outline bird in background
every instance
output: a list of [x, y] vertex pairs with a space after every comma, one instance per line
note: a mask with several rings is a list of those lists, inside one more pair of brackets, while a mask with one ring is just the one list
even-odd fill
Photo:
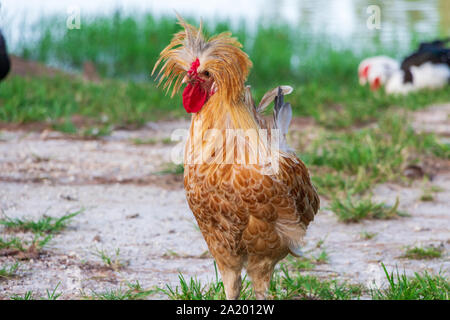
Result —
[[439, 89], [444, 87], [450, 83], [450, 49], [445, 46], [450, 40], [450, 38], [421, 43], [418, 49], [407, 57], [400, 63], [390, 57], [384, 56], [379, 56], [368, 58], [362, 61], [358, 68], [358, 75], [360, 84], [364, 86], [367, 82], [373, 91], [380, 89], [383, 85], [387, 94], [405, 94], [424, 89]]
[[[242, 45], [227, 32], [207, 38], [202, 31], [202, 25], [198, 28], [187, 23], [178, 15], [182, 30], [174, 35], [172, 41], [161, 53], [152, 74], [159, 68], [159, 82], [167, 92], [172, 88], [172, 97], [185, 85], [182, 95], [183, 106], [192, 116], [184, 157], [184, 184], [187, 200], [210, 251], [216, 262], [223, 281], [227, 299], [239, 299], [241, 287], [241, 273], [244, 267], [251, 279], [257, 300], [266, 298], [269, 285], [276, 264], [289, 254], [300, 255], [306, 230], [318, 211], [320, 203], [318, 195], [310, 179], [308, 169], [287, 144], [286, 135], [292, 116], [291, 105], [284, 101], [284, 96], [293, 90], [288, 86], [280, 86], [266, 93], [258, 105], [254, 102], [250, 88], [245, 83], [252, 64], [246, 53], [241, 50]], [[278, 170], [266, 170], [274, 165], [274, 161], [254, 163], [250, 161], [254, 155], [263, 157], [267, 148], [261, 129], [267, 130], [268, 140], [275, 136], [279, 146], [270, 155], [278, 157]], [[263, 118], [263, 112], [274, 101], [274, 120]], [[196, 161], [202, 154], [214, 157], [216, 162]], [[230, 139], [221, 137], [231, 130], [238, 133]], [[257, 132], [251, 138], [247, 137], [241, 132]], [[211, 129], [216, 129], [216, 135], [209, 135]], [[238, 154], [245, 155], [238, 159]]]
[[398, 71], [400, 67], [400, 63], [393, 59], [389, 57], [385, 56], [375, 56], [363, 60], [359, 65], [358, 69], [358, 73], [359, 81], [360, 85], [365, 85], [369, 83], [371, 89], [376, 90], [390, 78], [394, 72]]
[[0, 81], [4, 79], [8, 74], [9, 73], [11, 64], [10, 61], [7, 50], [6, 41], [0, 29]]

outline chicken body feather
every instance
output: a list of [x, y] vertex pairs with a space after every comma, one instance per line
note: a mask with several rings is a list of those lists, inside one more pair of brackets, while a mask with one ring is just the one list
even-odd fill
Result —
[[[185, 32], [176, 34], [173, 41], [161, 54], [161, 58], [157, 65], [165, 59], [161, 79], [178, 82], [176, 77], [185, 78], [196, 58], [200, 60], [199, 74], [207, 70], [214, 80], [214, 91], [199, 112], [193, 113], [189, 137], [185, 147], [184, 184], [187, 200], [210, 251], [216, 261], [223, 280], [228, 300], [239, 298], [241, 279], [241, 270], [245, 266], [254, 286], [257, 299], [265, 297], [275, 265], [289, 253], [298, 255], [307, 228], [319, 209], [320, 203], [317, 193], [311, 182], [308, 169], [287, 144], [285, 136], [292, 116], [291, 105], [283, 102], [283, 95], [293, 91], [289, 86], [278, 87], [268, 92], [263, 98], [260, 105], [256, 107], [249, 88], [244, 85], [251, 63], [247, 56], [240, 49], [240, 44], [227, 33], [205, 40], [199, 31], [179, 18]], [[267, 121], [261, 113], [275, 99], [274, 121]], [[278, 137], [276, 150], [267, 144], [273, 137]], [[274, 167], [273, 159], [278, 160], [276, 170], [267, 171], [267, 166]], [[229, 139], [231, 130], [236, 134]], [[175, 84], [174, 92], [180, 88]], [[185, 61], [178, 63], [182, 56]], [[265, 160], [255, 162], [251, 159]]]

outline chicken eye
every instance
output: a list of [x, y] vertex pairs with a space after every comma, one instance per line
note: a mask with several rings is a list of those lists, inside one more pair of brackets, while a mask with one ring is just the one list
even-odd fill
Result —
[[206, 77], [210, 77], [210, 73], [208, 71], [204, 71], [203, 73]]

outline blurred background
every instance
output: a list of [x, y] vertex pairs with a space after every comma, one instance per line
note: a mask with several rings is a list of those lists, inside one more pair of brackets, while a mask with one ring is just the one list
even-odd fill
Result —
[[[335, 93], [339, 90], [345, 90], [356, 83], [355, 71], [359, 61], [368, 56], [382, 54], [400, 60], [417, 48], [419, 42], [431, 40], [448, 35], [450, 27], [450, 0], [431, 0], [369, 1], [359, 0], [309, 1], [277, 1], [263, 0], [242, 3], [238, 1], [215, 1], [212, 5], [204, 1], [119, 1], [26, 1], [2, 0], [0, 11], [0, 23], [11, 53], [27, 60], [37, 61], [70, 72], [81, 72], [85, 68], [88, 76], [121, 79], [147, 83], [152, 81], [149, 75], [160, 51], [168, 44], [173, 33], [179, 29], [175, 19], [175, 10], [194, 24], [198, 24], [200, 19], [204, 21], [209, 35], [231, 29], [255, 64], [248, 81], [259, 98], [267, 88], [281, 83], [310, 85], [319, 82]], [[320, 106], [325, 102], [313, 91], [315, 107], [303, 106], [296, 108], [296, 113], [312, 115], [319, 121]], [[367, 11], [369, 5], [377, 5], [381, 10], [381, 24], [379, 29], [367, 27], [367, 21], [372, 13]], [[151, 100], [160, 104], [165, 113], [179, 115], [179, 110], [167, 105], [169, 100], [160, 98], [161, 91], [151, 92]], [[133, 109], [124, 122], [146, 119], [149, 115]], [[66, 25], [75, 12], [79, 16], [80, 28], [69, 29]], [[5, 115], [9, 120], [14, 115]]]
[[[378, 49], [392, 53], [399, 58], [420, 40], [433, 39], [450, 31], [450, 5], [448, 0], [405, 0], [395, 1], [335, 0], [327, 1], [321, 0], [285, 1], [260, 0], [243, 3], [237, 0], [208, 2], [196, 0], [187, 2], [179, 1], [110, 1], [106, 0], [96, 1], [81, 0], [77, 1], [25, 1], [3, 0], [1, 9], [1, 25], [12, 51], [17, 54], [67, 68], [80, 68], [83, 60], [90, 60], [99, 65], [102, 76], [130, 76], [145, 79], [146, 71], [152, 67], [156, 57], [178, 27], [173, 23], [175, 10], [194, 23], [203, 18], [211, 34], [232, 29], [254, 61], [256, 73], [251, 80], [261, 79], [260, 70], [264, 69], [259, 62], [266, 62], [267, 69], [272, 69], [273, 78], [280, 78], [289, 71], [299, 78], [301, 68], [309, 65], [313, 57], [323, 59], [327, 49], [351, 50], [354, 54], [369, 53]], [[370, 30], [365, 24], [370, 14], [366, 9], [371, 5], [378, 5], [382, 11], [382, 28]], [[83, 32], [67, 29], [65, 23], [69, 15], [68, 10], [71, 6], [79, 9]], [[262, 44], [270, 37], [270, 46]], [[282, 68], [273, 68], [274, 64]]]

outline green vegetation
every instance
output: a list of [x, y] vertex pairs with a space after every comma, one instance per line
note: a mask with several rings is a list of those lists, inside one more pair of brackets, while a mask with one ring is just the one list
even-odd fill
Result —
[[361, 231], [363, 232], [360, 232], [360, 235], [361, 239], [367, 240], [374, 239], [372, 238], [376, 237], [377, 233], [373, 233], [365, 231]]
[[158, 141], [156, 139], [152, 138], [147, 139], [135, 138], [136, 139], [132, 139], [132, 143], [136, 145], [154, 145], [158, 143]]
[[[91, 131], [107, 134], [112, 126], [138, 126], [148, 121], [186, 115], [181, 105], [180, 94], [171, 100], [159, 89], [150, 74], [161, 50], [168, 44], [173, 34], [180, 29], [173, 15], [156, 18], [150, 14], [125, 14], [117, 12], [112, 16], [83, 17], [83, 29], [76, 30], [61, 29], [54, 26], [65, 23], [66, 16], [46, 17], [35, 26], [35, 37], [19, 45], [17, 53], [26, 58], [66, 66], [71, 69], [80, 70], [85, 61], [92, 61], [101, 75], [108, 78], [98, 83], [86, 82], [78, 78], [66, 77], [25, 79], [14, 76], [1, 85], [0, 100], [4, 106], [0, 110], [0, 121], [20, 123], [35, 122], [45, 122], [57, 129], [69, 133], [81, 132], [89, 136]], [[363, 58], [382, 53], [394, 56], [402, 55], [395, 42], [390, 49], [383, 48], [377, 41], [364, 41], [365, 52], [354, 53], [352, 44], [341, 43], [336, 39], [326, 35], [313, 33], [305, 26], [299, 27], [282, 24], [260, 25], [255, 32], [247, 30], [243, 23], [235, 29], [228, 21], [206, 23], [205, 29], [210, 35], [229, 30], [242, 42], [254, 65], [248, 79], [257, 100], [269, 89], [280, 84], [289, 84], [296, 89], [289, 99], [296, 115], [311, 116], [320, 124], [328, 128], [342, 128], [376, 121], [389, 107], [398, 106], [412, 110], [434, 103], [450, 101], [450, 92], [445, 89], [431, 92], [427, 91], [400, 97], [387, 96], [382, 92], [373, 93], [367, 88], [359, 86], [357, 78], [357, 66]], [[74, 115], [83, 117], [86, 121], [81, 124], [72, 119]], [[410, 47], [415, 47], [420, 39], [414, 36]], [[196, 24], [192, 19], [186, 19]]]
[[[292, 274], [282, 265], [280, 271], [275, 272], [269, 289], [268, 296], [272, 299], [338, 299], [336, 300], [358, 298], [361, 294], [361, 287], [347, 284], [340, 284], [334, 280], [321, 280], [312, 276], [303, 276], [298, 273]], [[216, 276], [216, 281], [207, 285], [203, 285], [196, 279], [185, 280], [184, 276], [179, 274], [180, 286], [172, 287], [166, 285], [166, 289], [160, 289], [161, 292], [167, 295], [169, 299], [196, 300], [210, 300], [225, 299], [223, 283]], [[244, 278], [241, 292], [240, 299], [253, 299], [255, 298], [249, 281]]]
[[290, 255], [287, 257], [287, 261], [286, 266], [291, 269], [296, 270], [310, 270], [315, 269], [316, 265], [328, 263], [329, 259], [328, 254], [326, 250], [322, 250], [319, 254], [320, 255], [313, 256], [315, 255], [299, 257], [294, 257]]
[[19, 263], [17, 262], [13, 263], [15, 264], [9, 265], [4, 265], [0, 267], [0, 280], [4, 279], [8, 279], [13, 277], [16, 275], [16, 271], [17, 271], [19, 267]]
[[407, 249], [404, 255], [402, 256], [403, 258], [420, 260], [423, 259], [433, 259], [442, 257], [443, 252], [442, 249], [433, 247], [421, 248], [423, 247], [414, 247], [412, 248], [407, 248]]
[[[46, 124], [56, 130], [71, 134], [77, 133], [83, 136], [99, 136], [107, 134], [115, 127], [136, 128], [147, 122], [162, 119], [170, 119], [187, 116], [181, 105], [181, 94], [171, 99], [167, 97], [151, 82], [138, 82], [108, 79], [98, 83], [88, 83], [79, 78], [59, 77], [41, 77], [25, 78], [14, 76], [4, 83], [0, 92], [0, 122], [11, 123], [29, 123], [38, 122]], [[293, 106], [294, 115], [303, 116], [311, 116], [320, 124], [330, 129], [343, 128], [375, 121], [384, 115], [389, 106], [399, 106], [413, 110], [433, 103], [450, 101], [450, 93], [446, 90], [413, 94], [406, 97], [384, 97], [382, 93], [375, 95], [355, 83], [345, 83], [336, 78], [336, 85], [345, 86], [352, 92], [343, 97], [341, 88], [304, 84], [293, 84], [296, 90], [287, 98]], [[265, 91], [277, 84], [263, 86], [260, 90], [253, 86], [255, 95], [260, 98]], [[340, 107], [336, 111], [336, 103]]]
[[99, 83], [88, 83], [79, 78], [57, 77], [53, 78], [45, 77], [22, 78], [16, 76], [3, 83], [0, 93], [0, 101], [2, 105], [0, 109], [0, 122], [15, 123], [21, 123], [40, 122], [67, 133], [78, 133], [88, 135], [92, 133], [103, 134], [108, 132], [113, 125], [117, 127], [135, 127], [143, 124], [147, 121], [155, 120], [163, 117], [168, 118], [184, 114], [184, 110], [181, 106], [181, 100], [179, 96], [171, 100], [164, 96], [154, 83], [140, 83], [109, 79]]
[[55, 291], [59, 288], [60, 282], [58, 282], [58, 283], [54, 289], [50, 291], [47, 288], [46, 291], [47, 296], [45, 297], [40, 297], [38, 298], [34, 296], [32, 291], [27, 291], [23, 296], [15, 295], [11, 296], [11, 300], [38, 300], [36, 299], [45, 300], [57, 300], [62, 294], [63, 293], [58, 293]]
[[299, 273], [290, 273], [283, 265], [281, 268], [282, 276], [276, 275], [273, 280], [269, 291], [269, 295], [276, 299], [316, 300], [342, 300], [359, 299], [362, 293], [363, 288], [359, 285], [355, 285], [343, 282], [343, 283], [333, 279], [320, 279], [316, 277], [307, 275], [302, 275]]
[[28, 241], [15, 237], [7, 239], [0, 238], [0, 253], [2, 250], [4, 255], [17, 257], [21, 259], [28, 259], [33, 258], [38, 256], [42, 250], [48, 243], [52, 239], [52, 235], [43, 236], [36, 233], [32, 241]]
[[[282, 264], [280, 269], [274, 273], [268, 294], [268, 298], [275, 299], [325, 300], [345, 300], [365, 298], [369, 297], [374, 300], [388, 299], [401, 300], [411, 299], [418, 300], [449, 300], [450, 284], [447, 278], [440, 274], [436, 275], [431, 275], [426, 272], [422, 274], [415, 273], [415, 276], [411, 278], [397, 271], [396, 275], [388, 273], [386, 267], [382, 264], [387, 279], [388, 287], [384, 287], [368, 289], [362, 286], [338, 281], [334, 279], [322, 279], [308, 275], [303, 275], [295, 271], [288, 271], [287, 265]], [[170, 299], [195, 300], [205, 300], [224, 299], [225, 295], [222, 281], [217, 277], [214, 282], [207, 284], [202, 284], [199, 280], [190, 278], [188, 282], [181, 273], [179, 277], [180, 285], [173, 288], [168, 285], [163, 289], [158, 289]], [[254, 295], [249, 281], [244, 279], [240, 299], [254, 299]]]
[[133, 144], [138, 145], [154, 145], [160, 143], [161, 143], [165, 145], [169, 145], [175, 143], [169, 138], [157, 139], [153, 138], [143, 139], [139, 138], [135, 138], [131, 140]]
[[27, 219], [11, 218], [7, 217], [0, 220], [0, 225], [3, 225], [3, 229], [8, 232], [33, 232], [33, 239], [30, 241], [17, 237], [10, 237], [9, 239], [0, 237], [0, 250], [1, 256], [7, 256], [12, 257], [18, 260], [38, 259], [41, 254], [43, 249], [49, 242], [52, 238], [54, 234], [59, 232], [65, 228], [71, 219], [82, 212], [84, 210], [80, 210], [75, 212], [67, 214], [59, 218], [44, 216], [36, 221]]
[[[167, 284], [165, 289], [160, 289], [160, 293], [161, 292], [167, 295], [169, 299], [174, 300], [221, 300], [226, 298], [222, 281], [221, 281], [216, 278], [215, 282], [203, 286], [199, 280], [192, 278], [188, 281], [186, 281], [183, 275], [179, 274], [180, 287], [179, 285], [174, 288]], [[241, 298], [248, 295], [247, 290], [241, 290]]]
[[394, 206], [390, 207], [383, 203], [375, 203], [370, 199], [363, 199], [355, 203], [351, 198], [347, 198], [346, 200], [342, 201], [336, 198], [331, 202], [330, 208], [337, 216], [340, 221], [348, 223], [354, 222], [358, 222], [363, 219], [391, 219], [398, 216], [403, 215], [397, 210], [399, 203], [398, 198]]
[[424, 193], [420, 198], [421, 201], [426, 202], [430, 202], [434, 201], [434, 196], [432, 194], [428, 193]]
[[121, 249], [117, 248], [114, 253], [114, 256], [113, 256], [103, 249], [98, 249], [93, 253], [100, 258], [107, 267], [113, 269], [111, 270], [117, 271], [121, 269], [125, 266], [125, 264], [120, 258], [120, 250]]
[[439, 274], [437, 275], [431, 275], [426, 272], [422, 274], [415, 273], [415, 277], [409, 278], [404, 274], [399, 274], [398, 269], [395, 277], [393, 272], [389, 274], [383, 263], [383, 266], [384, 271], [389, 283], [388, 289], [376, 289], [371, 292], [373, 300], [448, 300], [450, 293], [450, 283], [447, 278]]
[[[164, 288], [158, 288], [158, 291], [166, 295], [169, 299], [176, 300], [221, 300], [226, 299], [223, 283], [219, 278], [217, 267], [214, 261], [215, 275], [215, 281], [204, 286], [197, 278], [191, 278], [188, 282], [180, 272], [179, 277], [180, 286], [173, 288], [169, 285]], [[249, 299], [252, 297], [252, 293], [250, 285], [250, 282], [244, 279], [241, 291], [240, 299]]]
[[8, 217], [4, 219], [0, 219], [0, 225], [4, 226], [6, 230], [13, 232], [17, 232], [21, 231], [23, 232], [30, 231], [34, 233], [40, 234], [45, 233], [51, 234], [60, 232], [61, 230], [65, 228], [70, 220], [82, 212], [84, 210], [80, 210], [75, 212], [66, 214], [59, 218], [45, 216], [41, 218], [36, 221], [27, 219], [13, 218]]
[[430, 185], [423, 187], [423, 192], [421, 196], [420, 197], [420, 201], [427, 202], [431, 202], [435, 200], [434, 195], [436, 193], [444, 191], [442, 190], [445, 190], [438, 186], [428, 186]]
[[151, 295], [158, 291], [156, 289], [144, 290], [138, 281], [134, 283], [126, 283], [127, 287], [123, 289], [121, 285], [120, 288], [114, 290], [114, 289], [107, 290], [103, 292], [98, 292], [92, 291], [91, 295], [83, 294], [84, 299], [92, 300], [140, 300], [144, 299], [150, 295]]
[[167, 163], [163, 169], [155, 173], [158, 174], [169, 174], [182, 175], [184, 172], [184, 166], [181, 164]]
[[320, 191], [323, 195], [334, 194], [362, 193], [371, 188], [374, 184], [389, 181], [400, 181], [403, 176], [401, 168], [411, 162], [416, 162], [427, 157], [435, 157], [450, 158], [450, 146], [439, 142], [433, 134], [417, 134], [407, 123], [405, 117], [401, 115], [388, 113], [383, 116], [375, 126], [347, 132], [328, 132], [313, 142], [300, 157], [308, 165], [315, 166], [319, 169], [310, 171], [319, 171], [318, 177], [313, 176], [314, 183], [318, 185]]
[[3, 249], [13, 249], [23, 251], [24, 249], [23, 243], [22, 240], [16, 237], [13, 237], [7, 240], [2, 238], [0, 238], [0, 250]]
[[56, 291], [58, 288], [60, 284], [61, 283], [58, 283], [55, 288], [51, 291], [50, 292], [47, 288], [46, 291], [47, 295], [46, 300], [56, 300], [63, 294], [61, 293], [56, 293]]
[[11, 296], [11, 300], [32, 300], [34, 299], [33, 294], [33, 292], [31, 291], [27, 291], [23, 296], [17, 295], [15, 295]]

